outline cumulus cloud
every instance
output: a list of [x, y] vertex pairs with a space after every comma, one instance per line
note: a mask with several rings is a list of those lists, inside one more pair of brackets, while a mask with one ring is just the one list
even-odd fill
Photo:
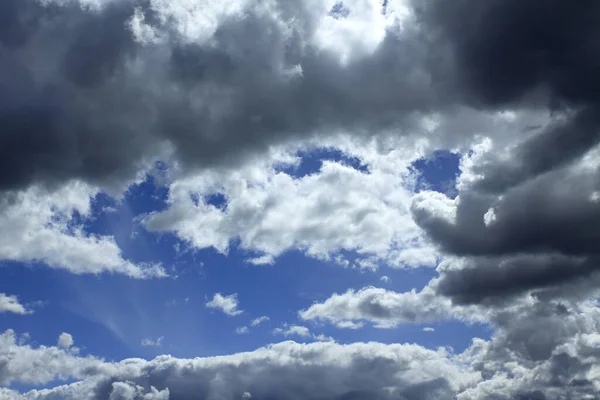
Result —
[[[382, 145], [376, 140], [354, 142], [346, 137], [331, 141], [331, 147], [320, 148], [331, 152], [338, 151], [345, 157], [358, 160], [368, 166], [368, 170], [358, 169], [343, 160], [324, 160], [317, 172], [297, 177], [290, 169], [302, 162], [302, 156], [297, 154], [302, 147], [273, 148], [270, 157], [246, 163], [233, 174], [223, 169], [206, 170], [201, 174], [177, 180], [169, 187], [168, 209], [148, 215], [145, 219], [146, 229], [155, 232], [171, 231], [196, 248], [212, 247], [223, 253], [227, 252], [232, 241], [239, 238], [242, 248], [264, 254], [249, 261], [254, 264], [272, 263], [278, 255], [292, 249], [301, 249], [307, 255], [321, 259], [339, 260], [341, 250], [352, 251], [359, 254], [350, 264], [359, 268], [374, 269], [380, 264], [401, 268], [414, 268], [437, 265], [438, 255], [411, 218], [410, 207], [416, 176], [410, 164], [420, 156], [426, 143], [416, 144], [406, 141], [393, 140], [394, 146], [384, 153], [378, 148]], [[214, 193], [222, 194], [224, 205], [216, 206], [209, 201]], [[306, 152], [317, 151], [319, 147], [309, 147]]]
[[10, 312], [23, 315], [30, 314], [33, 312], [20, 303], [16, 295], [8, 295], [4, 293], [0, 293], [0, 313]]
[[57, 346], [62, 349], [69, 349], [74, 344], [74, 340], [71, 334], [64, 332], [60, 334], [58, 339]]
[[224, 296], [219, 293], [215, 293], [212, 300], [211, 300], [204, 305], [208, 308], [219, 310], [229, 316], [236, 316], [242, 313], [243, 311], [238, 309], [238, 303], [237, 294], [226, 295]]
[[[540, 290], [547, 296], [580, 296], [580, 288], [589, 293], [590, 286], [584, 281], [597, 279], [598, 201], [598, 171], [600, 86], [597, 77], [585, 75], [597, 66], [597, 57], [591, 49], [597, 44], [597, 28], [588, 16], [598, 11], [598, 4], [567, 6], [557, 1], [532, 1], [526, 6], [520, 1], [465, 1], [452, 8], [440, 1], [432, 0], [420, 5], [423, 25], [435, 30], [440, 43], [446, 43], [455, 58], [460, 83], [468, 103], [484, 108], [502, 108], [510, 110], [538, 109], [545, 104], [550, 112], [547, 118], [531, 125], [508, 140], [484, 133], [488, 138], [470, 154], [463, 156], [458, 198], [449, 200], [442, 195], [424, 192], [415, 197], [412, 209], [415, 220], [443, 252], [465, 258], [464, 267], [442, 274], [439, 290], [459, 302], [482, 303], [503, 301]], [[584, 43], [574, 39], [579, 33], [590, 39]], [[478, 16], [464, 21], [464, 13], [473, 13]]]
[[316, 303], [298, 313], [302, 320], [318, 320], [330, 322], [339, 328], [358, 329], [362, 327], [364, 321], [372, 322], [377, 328], [392, 328], [404, 323], [421, 323], [451, 319], [458, 319], [467, 322], [486, 322], [485, 310], [455, 307], [450, 300], [437, 294], [432, 286], [427, 286], [420, 291], [413, 290], [408, 292], [400, 293], [380, 288], [367, 287], [357, 291], [351, 289], [341, 294], [334, 294], [321, 303]]
[[[184, 164], [193, 166], [230, 161], [252, 149], [264, 149], [267, 145], [294, 137], [311, 135], [317, 131], [350, 128], [354, 130], [410, 125], [412, 115], [440, 103], [431, 91], [427, 54], [410, 46], [417, 33], [400, 29], [392, 15], [387, 18], [372, 9], [380, 9], [381, 5], [355, 3], [354, 28], [328, 15], [335, 2], [314, 3], [305, 1], [256, 3], [238, 0], [226, 6], [213, 3], [202, 13], [182, 0], [169, 5], [161, 0], [112, 2], [9, 0], [1, 8], [7, 28], [0, 33], [5, 55], [1, 65], [5, 79], [1, 81], [3, 126], [8, 127], [1, 142], [3, 166], [14, 171], [1, 177], [0, 188], [20, 188], [35, 181], [55, 182], [77, 177], [99, 183], [133, 174], [142, 160], [155, 155], [167, 145]], [[385, 67], [392, 58], [403, 61], [402, 73]]]
[[114, 367], [94, 357], [79, 357], [66, 349], [53, 346], [48, 347], [44, 346], [34, 347], [28, 344], [19, 344], [19, 339], [13, 330], [8, 330], [0, 335], [0, 375], [0, 383], [7, 386], [13, 381], [30, 384], [40, 384], [59, 379], [64, 380], [69, 378], [80, 379], [97, 374], [110, 373], [114, 371]]
[[289, 341], [271, 345], [249, 352], [217, 357], [188, 359], [160, 356], [153, 360], [131, 359], [110, 363], [91, 357], [81, 357], [55, 347], [32, 347], [26, 344], [18, 344], [14, 332], [8, 331], [0, 336], [1, 374], [3, 385], [15, 380], [42, 383], [74, 377], [76, 383], [21, 394], [5, 389], [0, 393], [9, 399], [64, 399], [107, 398], [123, 393], [133, 393], [140, 398], [147, 395], [164, 396], [167, 392], [171, 398], [201, 398], [240, 399], [247, 391], [253, 398], [304, 399], [373, 398], [378, 399], [426, 399], [433, 398], [467, 400], [489, 398], [509, 400], [531, 398], [550, 399], [573, 398], [594, 398], [600, 381], [597, 366], [600, 361], [600, 306], [597, 301], [566, 303], [555, 301], [542, 301], [531, 298], [524, 302], [497, 310], [489, 318], [496, 330], [490, 340], [477, 339], [462, 353], [456, 354], [445, 348], [430, 350], [414, 344], [357, 343], [342, 345], [330, 341], [301, 344]]
[[[4, 78], [0, 83], [2, 125], [6, 127], [0, 147], [6, 149], [0, 158], [11, 173], [0, 176], [0, 190], [18, 194], [32, 186], [55, 187], [76, 180], [111, 188], [128, 183], [151, 159], [166, 158], [186, 175], [201, 168], [240, 166], [251, 160], [250, 153], [265, 155], [275, 145], [343, 132], [368, 142], [374, 134], [394, 132], [394, 137], [426, 138], [437, 145], [459, 144], [484, 130], [499, 134], [507, 129], [492, 110], [478, 110], [463, 100], [452, 57], [446, 57], [447, 46], [429, 42], [434, 36], [420, 28], [442, 7], [434, 2], [415, 13], [409, 2], [356, 1], [345, 5], [349, 11], [344, 19], [330, 13], [336, 2], [288, 1], [213, 3], [201, 12], [183, 0], [167, 3], [161, 0], [130, 0], [117, 2], [9, 0], [1, 6], [6, 28], [0, 34], [5, 56], [0, 66]], [[407, 252], [404, 246], [419, 237], [406, 210], [407, 204], [397, 173], [405, 169], [373, 165], [369, 159], [363, 160], [373, 168], [369, 177], [327, 162], [319, 175], [295, 182], [284, 174], [262, 174], [257, 181], [246, 173], [233, 175], [228, 167], [221, 173], [233, 176], [216, 189], [228, 193], [228, 212], [213, 210], [204, 204], [195, 209], [171, 190], [172, 208], [147, 220], [148, 229], [174, 231], [198, 248], [212, 246], [224, 252], [230, 240], [240, 237], [243, 246], [263, 254], [248, 261], [259, 264], [271, 263], [274, 257], [295, 246], [319, 257], [343, 249], [375, 254], [392, 264], [411, 267], [436, 264], [436, 252], [420, 241]], [[82, 245], [110, 249], [110, 264], [94, 269], [135, 270], [122, 259], [110, 238], [84, 238]], [[348, 200], [316, 189], [347, 181]], [[193, 192], [203, 194], [209, 184], [190, 183]], [[273, 234], [273, 224], [284, 223], [285, 235]], [[297, 218], [290, 218], [289, 207], [298, 208]], [[206, 222], [206, 229], [198, 228], [198, 219]], [[317, 224], [327, 217], [332, 224]], [[372, 146], [382, 150], [381, 142]]]
[[[444, 349], [430, 350], [411, 344], [357, 343], [343, 346], [332, 342], [318, 342], [303, 344], [287, 341], [244, 353], [218, 357], [187, 359], [179, 359], [169, 356], [160, 356], [151, 361], [132, 359], [109, 363], [93, 360], [104, 367], [86, 370], [91, 374], [86, 379], [71, 384], [19, 394], [6, 390], [0, 393], [10, 399], [94, 399], [98, 398], [153, 399], [176, 398], [239, 399], [249, 392], [253, 398], [304, 399], [372, 398], [379, 399], [405, 398], [424, 399], [434, 397], [448, 399], [477, 382], [478, 374], [468, 371], [462, 363]], [[84, 358], [70, 356], [70, 363], [61, 363], [64, 373], [78, 374], [79, 363], [87, 363]], [[45, 357], [60, 356], [60, 349], [57, 354], [50, 348], [33, 349]], [[12, 343], [2, 343], [10, 348], [12, 357], [17, 357], [22, 347]], [[45, 383], [55, 379], [55, 375], [43, 375]], [[9, 368], [4, 374], [13, 374]]]
[[97, 194], [98, 190], [86, 184], [74, 181], [56, 190], [47, 190], [41, 187], [32, 187], [25, 191], [13, 193], [0, 197], [0, 223], [4, 228], [0, 234], [0, 260], [7, 260], [25, 262], [43, 262], [51, 267], [64, 269], [76, 274], [96, 274], [105, 272], [123, 274], [135, 278], [162, 277], [167, 275], [161, 265], [152, 265], [136, 264], [125, 259], [113, 237], [87, 234], [82, 224], [73, 218], [75, 213], [84, 220], [91, 216], [91, 197]]

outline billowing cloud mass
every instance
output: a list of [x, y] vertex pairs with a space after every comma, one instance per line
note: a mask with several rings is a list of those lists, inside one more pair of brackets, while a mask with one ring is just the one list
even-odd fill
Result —
[[[149, 159], [169, 152], [185, 167], [232, 164], [252, 151], [264, 150], [276, 143], [332, 132], [347, 131], [362, 135], [391, 129], [402, 135], [427, 134], [457, 143], [477, 131], [477, 122], [458, 129], [441, 129], [461, 107], [492, 106], [523, 96], [543, 83], [542, 71], [562, 66], [552, 53], [561, 51], [541, 41], [523, 44], [523, 49], [495, 46], [504, 52], [503, 62], [487, 64], [488, 45], [477, 43], [476, 18], [471, 30], [456, 29], [457, 21], [470, 14], [469, 1], [448, 9], [440, 0], [417, 3], [415, 12], [408, 1], [389, 1], [384, 14], [380, 0], [350, 1], [347, 19], [329, 14], [336, 0], [318, 1], [307, 0], [254, 2], [239, 0], [225, 4], [213, 2], [200, 10], [187, 1], [137, 0], [102, 1], [9, 0], [2, 4], [3, 26], [0, 36], [3, 52], [0, 108], [5, 129], [0, 144], [3, 175], [0, 180], [0, 188], [11, 191], [39, 181], [50, 185], [76, 178], [105, 184], [130, 177]], [[526, 55], [545, 46], [548, 50], [517, 85], [497, 85], [495, 68], [517, 71]], [[501, 7], [489, 6], [490, 19], [501, 20], [488, 28], [497, 30], [490, 40], [503, 43], [502, 16], [516, 10], [523, 14], [521, 24], [526, 25], [527, 13], [538, 15], [536, 7], [525, 8], [512, 1]], [[568, 76], [562, 82], [559, 69], [543, 99], [564, 95], [572, 101], [592, 99], [577, 90], [567, 94]], [[567, 72], [585, 73], [590, 64], [574, 65], [574, 59], [565, 59]], [[424, 116], [436, 116], [436, 123], [423, 124]], [[582, 52], [593, 46], [586, 44], [576, 43]], [[497, 88], [506, 88], [507, 96], [495, 92]], [[470, 33], [475, 39], [461, 40]], [[582, 33], [589, 24], [578, 27]], [[506, 80], [512, 75], [499, 75]]]
[[[10, 399], [281, 399], [524, 400], [595, 399], [600, 391], [599, 289], [600, 279], [600, 2], [553, 0], [245, 0], [198, 2], [185, 0], [1, 0], [0, 13], [0, 261], [34, 262], [78, 274], [114, 273], [134, 278], [166, 277], [163, 266], [129, 261], [113, 237], [88, 233], [83, 222], [91, 216], [92, 199], [102, 192], [119, 199], [130, 185], [140, 181], [157, 160], [168, 166], [166, 206], [134, 217], [150, 233], [172, 233], [192, 249], [213, 248], [225, 255], [236, 242], [251, 268], [273, 264], [287, 251], [297, 250], [310, 257], [360, 269], [437, 267], [438, 276], [422, 289], [402, 293], [392, 290], [397, 275], [384, 275], [387, 289], [372, 287], [325, 295], [299, 312], [300, 321], [274, 325], [276, 334], [327, 342], [304, 344], [282, 342], [250, 352], [211, 358], [179, 359], [169, 356], [111, 362], [79, 354], [71, 336], [63, 332], [56, 346], [34, 346], [9, 329], [0, 336], [0, 384], [44, 384], [70, 380], [66, 385], [20, 393], [8, 387], [0, 389], [0, 397]], [[342, 345], [310, 332], [312, 325], [326, 323], [338, 328], [392, 328], [405, 323], [432, 323], [450, 319], [487, 324], [494, 330], [490, 340], [477, 339], [462, 353], [404, 344], [357, 343]], [[440, 148], [460, 155], [459, 175], [450, 192], [423, 190], [414, 162]], [[236, 296], [217, 293], [204, 306], [234, 316], [241, 314]], [[302, 175], [302, 153], [327, 150], [337, 155]], [[0, 295], [0, 312], [30, 313], [12, 292]]]
[[[352, 265], [360, 268], [375, 269], [381, 264], [399, 268], [413, 268], [436, 265], [438, 258], [436, 250], [424, 239], [424, 235], [412, 219], [410, 211], [412, 193], [418, 176], [410, 167], [410, 163], [421, 156], [423, 144], [397, 141], [398, 149], [391, 149], [384, 155], [378, 153], [379, 142], [373, 140], [356, 143], [347, 137], [331, 139], [330, 151], [343, 149], [343, 154], [352, 160], [360, 160], [368, 170], [351, 165], [348, 161], [324, 160], [318, 171], [296, 178], [288, 169], [298, 168], [301, 161], [294, 148], [273, 149], [271, 154], [259, 162], [247, 162], [233, 174], [223, 169], [207, 169], [201, 174], [188, 178], [175, 180], [170, 187], [168, 207], [165, 211], [152, 213], [145, 218], [145, 227], [152, 232], [173, 232], [192, 246], [198, 248], [212, 247], [226, 254], [232, 241], [239, 239], [243, 248], [263, 255], [248, 260], [255, 264], [272, 264], [277, 256], [292, 249], [301, 249], [309, 256], [338, 262], [345, 265], [351, 263], [339, 254], [341, 250], [354, 251], [360, 254], [352, 261]], [[213, 193], [219, 193], [224, 198], [222, 206], [211, 203]]]
[[215, 293], [212, 300], [209, 301], [204, 305], [208, 308], [219, 310], [229, 316], [236, 316], [242, 313], [243, 311], [237, 308], [239, 303], [237, 298], [237, 294], [226, 295], [224, 296], [220, 293]]
[[[481, 107], [535, 108], [546, 102], [552, 113], [544, 124], [535, 125], [519, 140], [503, 143], [493, 138], [483, 142], [478, 151], [463, 160], [459, 198], [451, 201], [432, 193], [422, 193], [414, 200], [413, 209], [415, 220], [445, 252], [464, 257], [463, 268], [450, 270], [443, 274], [440, 291], [459, 302], [477, 303], [502, 300], [534, 290], [549, 296], [582, 295], [575, 287], [583, 281], [597, 278], [598, 206], [598, 120], [599, 82], [595, 73], [598, 64], [594, 49], [598, 42], [598, 30], [595, 26], [595, 16], [600, 8], [594, 1], [571, 6], [559, 1], [500, 1], [464, 1], [450, 7], [441, 1], [423, 1], [421, 16], [446, 41], [457, 62], [457, 71], [469, 95], [468, 101]], [[475, 17], [464, 19], [466, 12]]]
[[4, 293], [0, 293], [0, 313], [4, 313], [7, 312], [25, 315], [33, 312], [28, 309], [22, 304], [18, 300], [17, 296], [13, 295], [8, 295]]
[[[431, 350], [412, 344], [357, 343], [344, 345], [328, 342], [298, 344], [290, 341], [272, 345], [250, 352], [220, 357], [188, 359], [160, 356], [151, 361], [136, 359], [108, 362], [67, 352], [59, 348], [19, 344], [14, 332], [8, 331], [0, 336], [1, 378], [4, 383], [18, 379], [24, 382], [46, 382], [71, 376], [80, 380], [75, 383], [50, 389], [34, 390], [22, 395], [5, 390], [4, 397], [18, 399], [105, 399], [119, 392], [122, 385], [131, 386], [139, 396], [170, 394], [168, 398], [181, 399], [203, 398], [238, 399], [247, 391], [253, 398], [310, 399], [374, 398], [379, 399], [448, 399], [471, 400], [489, 398], [509, 400], [531, 398], [539, 399], [592, 398], [598, 391], [599, 334], [600, 308], [596, 301], [571, 304], [552, 301], [546, 302], [531, 300], [495, 314], [490, 320], [497, 330], [490, 340], [476, 339], [463, 353], [455, 354], [445, 349]], [[34, 368], [30, 368], [32, 359], [45, 360]]]

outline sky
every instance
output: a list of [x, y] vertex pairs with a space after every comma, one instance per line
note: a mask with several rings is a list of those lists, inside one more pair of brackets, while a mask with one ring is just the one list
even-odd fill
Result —
[[345, 0], [232, 0], [3, 0], [0, 9], [0, 400], [185, 400], [190, 399], [375, 400], [559, 400], [600, 399], [600, 322], [598, 244], [600, 237], [600, 80], [598, 55], [600, 2], [549, 0]]

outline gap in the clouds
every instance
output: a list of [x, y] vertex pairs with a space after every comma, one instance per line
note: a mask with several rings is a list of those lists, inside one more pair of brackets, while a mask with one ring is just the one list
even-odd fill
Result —
[[382, 3], [382, 14], [385, 15], [387, 14], [388, 0], [383, 0]]
[[368, 165], [363, 164], [359, 158], [349, 155], [338, 149], [334, 148], [318, 148], [314, 149], [300, 151], [295, 154], [301, 159], [298, 165], [286, 165], [277, 169], [278, 171], [283, 172], [295, 178], [299, 178], [318, 173], [321, 169], [322, 165], [324, 161], [331, 161], [340, 163], [365, 173], [369, 173]]
[[454, 199], [457, 195], [456, 186], [456, 179], [460, 172], [459, 167], [461, 156], [460, 154], [451, 152], [446, 150], [434, 151], [431, 155], [412, 162], [412, 167], [419, 172], [418, 190], [434, 190], [445, 194]]
[[[223, 211], [227, 211], [227, 204], [228, 200], [225, 194], [216, 192], [218, 193], [213, 193], [203, 196], [203, 202], [208, 205], [211, 205]], [[197, 206], [200, 204], [200, 195], [196, 193], [191, 193], [190, 197], [194, 205]]]
[[329, 13], [329, 15], [336, 19], [343, 19], [347, 18], [350, 14], [350, 10], [345, 6], [343, 2], [337, 2], [332, 8]]

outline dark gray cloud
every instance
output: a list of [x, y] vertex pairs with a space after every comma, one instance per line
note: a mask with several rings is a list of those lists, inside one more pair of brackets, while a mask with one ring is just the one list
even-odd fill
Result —
[[553, 104], [565, 106], [596, 103], [600, 100], [600, 78], [597, 73], [600, 59], [596, 50], [600, 42], [600, 30], [598, 26], [600, 4], [592, 0], [570, 3], [559, 0], [535, 0], [524, 2], [517, 0], [462, 0], [451, 2], [441, 0], [417, 1], [412, 2], [428, 30], [438, 35], [438, 40], [450, 46], [463, 86], [467, 101], [482, 107], [513, 105], [532, 100], [535, 91], [540, 91], [545, 95], [539, 98], [544, 101], [551, 99]]
[[[439, 294], [452, 297], [456, 304], [464, 304], [485, 303], [492, 304], [496, 301], [502, 302], [512, 295], [517, 296], [524, 292], [539, 289], [546, 289], [570, 283], [580, 282], [593, 276], [600, 268], [597, 258], [593, 259], [570, 257], [559, 255], [539, 254], [541, 255], [522, 255], [505, 259], [493, 258], [478, 258], [471, 260], [471, 264], [463, 269], [443, 272], [437, 288]], [[588, 287], [585, 292], [590, 292]]]
[[[258, 5], [247, 7], [244, 18], [228, 17], [219, 23], [210, 41], [188, 40], [178, 31], [184, 22], [147, 0], [106, 1], [96, 10], [76, 1], [67, 2], [27, 0], [8, 0], [1, 3], [0, 59], [0, 123], [3, 127], [0, 142], [0, 189], [20, 188], [35, 182], [58, 183], [74, 177], [100, 183], [131, 176], [145, 158], [156, 157], [160, 146], [170, 144], [184, 166], [196, 167], [214, 163], [233, 163], [247, 153], [290, 138], [343, 129], [371, 133], [386, 128], [410, 127], [418, 113], [441, 108], [450, 103], [445, 94], [431, 85], [434, 75], [432, 55], [419, 42], [421, 34], [414, 28], [401, 32], [391, 29], [375, 52], [342, 64], [332, 52], [318, 49], [312, 41], [319, 17], [304, 1], [276, 2], [273, 14], [260, 9]], [[138, 40], [130, 23], [134, 17], [143, 16], [146, 28], [162, 39], [158, 43]]]
[[421, 196], [412, 208], [415, 220], [445, 252], [468, 258], [466, 269], [443, 273], [438, 290], [457, 301], [469, 303], [503, 299], [543, 287], [547, 295], [564, 284], [574, 289], [574, 282], [591, 276], [598, 268], [598, 253], [600, 205], [596, 200], [600, 180], [596, 168], [579, 166], [584, 156], [599, 143], [600, 58], [595, 50], [600, 42], [599, 16], [600, 4], [591, 0], [568, 4], [562, 1], [533, 1], [503, 0], [446, 2], [434, 0], [414, 3], [421, 21], [437, 38], [434, 43], [447, 45], [453, 58], [463, 102], [479, 108], [514, 109], [536, 108], [545, 103], [552, 113], [547, 124], [533, 127], [533, 131], [523, 132], [523, 139], [511, 144], [507, 153], [495, 149], [476, 160], [467, 172], [480, 178], [462, 188], [454, 221], [427, 205], [427, 195]]

